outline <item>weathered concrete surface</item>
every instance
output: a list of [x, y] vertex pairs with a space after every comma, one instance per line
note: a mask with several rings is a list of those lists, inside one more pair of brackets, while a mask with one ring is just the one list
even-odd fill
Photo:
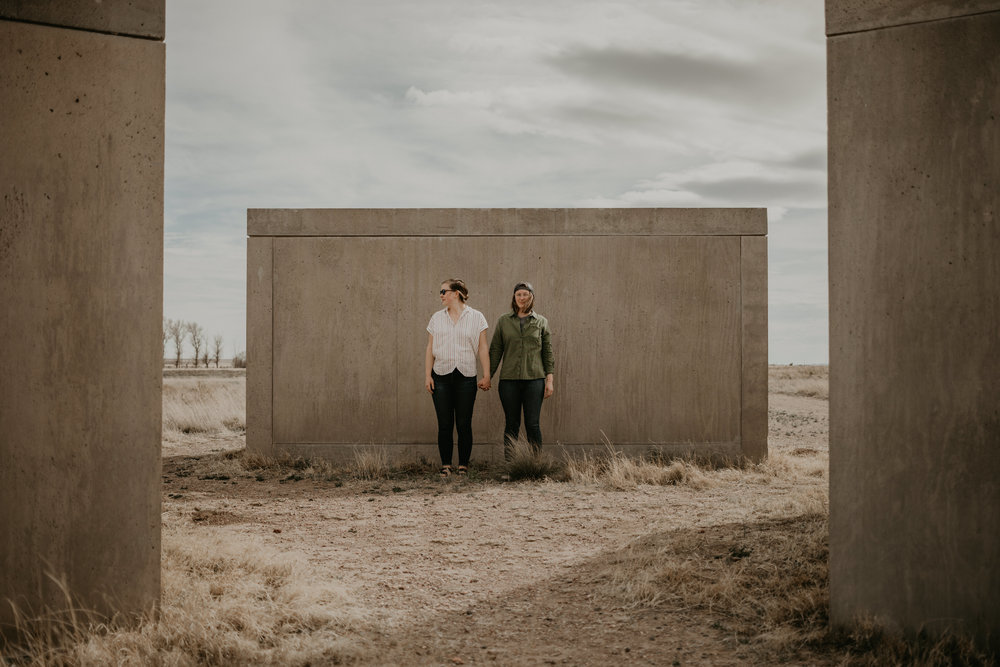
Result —
[[63, 606], [62, 594], [45, 573], [61, 577], [82, 606], [104, 612], [135, 612], [152, 608], [159, 596], [160, 331], [162, 312], [162, 244], [164, 44], [152, 41], [0, 20], [0, 289], [0, 561], [0, 629], [11, 629], [11, 598], [24, 611]]
[[849, 623], [856, 614], [870, 614], [906, 629], [957, 627], [997, 643], [1000, 636], [1000, 398], [1000, 262], [1000, 11], [978, 15], [834, 37], [828, 39], [831, 362], [831, 613], [835, 623]]
[[[615, 444], [646, 451], [654, 445], [668, 451], [714, 451], [734, 456], [766, 457], [766, 238], [723, 233], [725, 229], [766, 231], [764, 210], [699, 210], [709, 235], [695, 235], [696, 214], [683, 209], [674, 220], [671, 209], [435, 210], [334, 211], [308, 211], [309, 224], [302, 224], [302, 211], [249, 211], [251, 232], [274, 234], [249, 238], [248, 371], [248, 444], [252, 448], [329, 456], [352, 453], [354, 445], [400, 445], [392, 451], [435, 455], [436, 421], [422, 381], [427, 319], [441, 306], [436, 292], [443, 278], [459, 276], [470, 286], [472, 306], [484, 312], [492, 330], [498, 316], [509, 310], [512, 285], [522, 278], [534, 282], [538, 308], [552, 323], [556, 366], [556, 395], [543, 405], [542, 424], [545, 442], [576, 446], [602, 442], [605, 433]], [[497, 392], [479, 393], [473, 425], [477, 443], [476, 458], [499, 456], [503, 425]], [[364, 236], [362, 221], [374, 221], [377, 231]], [[270, 409], [273, 419], [249, 416]], [[391, 220], [399, 221], [403, 232], [392, 233]], [[300, 236], [307, 227], [315, 236]]]
[[91, 31], [133, 36], [162, 40], [164, 36], [165, 21], [164, 0], [1, 0], [0, 5], [0, 19], [9, 19]]
[[712, 209], [713, 215], [706, 215], [704, 208], [560, 209], [339, 209], [334, 223], [329, 209], [248, 209], [248, 236], [394, 236], [456, 236], [623, 235], [766, 235], [766, 215], [749, 215], [746, 208]]
[[986, 12], [1000, 10], [1000, 0], [936, 0], [929, 2], [925, 0], [838, 0], [826, 2], [826, 20], [828, 36], [843, 34], [973, 15]]

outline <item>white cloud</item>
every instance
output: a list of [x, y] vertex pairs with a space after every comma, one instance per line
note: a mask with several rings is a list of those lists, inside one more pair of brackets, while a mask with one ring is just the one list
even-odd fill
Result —
[[[810, 297], [785, 286], [818, 284], [821, 268], [793, 261], [814, 239], [799, 238], [798, 227], [825, 228], [825, 219], [802, 211], [825, 209], [825, 49], [821, 0], [728, 1], [643, 0], [471, 3], [466, 0], [427, 0], [421, 3], [302, 0], [276, 3], [259, 0], [170, 0], [167, 17], [166, 258], [165, 302], [175, 317], [190, 319], [207, 303], [203, 318], [220, 316], [219, 329], [243, 331], [242, 315], [228, 305], [243, 299], [246, 207], [564, 206], [767, 206], [771, 212], [772, 295], [790, 304]], [[787, 325], [779, 315], [771, 320], [772, 333]]]

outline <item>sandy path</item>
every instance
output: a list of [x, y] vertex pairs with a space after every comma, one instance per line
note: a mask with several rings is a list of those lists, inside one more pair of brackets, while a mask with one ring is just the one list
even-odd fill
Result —
[[[184, 443], [172, 443], [165, 464], [164, 509], [167, 520], [180, 523], [196, 516], [205, 530], [234, 531], [253, 542], [305, 554], [320, 575], [340, 579], [372, 622], [363, 640], [371, 645], [372, 664], [706, 664], [746, 664], [752, 654], [706, 615], [692, 610], [630, 609], [601, 591], [600, 577], [616, 550], [644, 536], [721, 529], [735, 532], [773, 517], [794, 515], [806, 500], [826, 495], [828, 402], [796, 396], [771, 395], [770, 451], [804, 466], [805, 474], [786, 477], [720, 471], [709, 488], [643, 485], [626, 492], [564, 483], [505, 483], [432, 479], [328, 482], [239, 479], [197, 479], [197, 463], [178, 455]], [[228, 442], [204, 438], [187, 449], [187, 455], [225, 449]]]

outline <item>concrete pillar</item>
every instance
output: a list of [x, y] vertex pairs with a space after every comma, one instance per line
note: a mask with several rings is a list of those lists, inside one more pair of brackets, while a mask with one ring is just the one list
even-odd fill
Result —
[[1000, 1], [906, 2], [828, 0], [829, 194], [830, 284], [831, 616], [836, 624], [848, 624], [856, 615], [869, 615], [907, 631], [955, 629], [970, 632], [996, 647], [1000, 633], [1000, 369]]
[[0, 368], [0, 630], [10, 632], [15, 605], [26, 614], [64, 607], [63, 593], [50, 577], [63, 581], [79, 606], [105, 614], [139, 612], [153, 608], [159, 598], [160, 536], [159, 472], [160, 468], [164, 77], [164, 0], [46, 1], [0, 2]]

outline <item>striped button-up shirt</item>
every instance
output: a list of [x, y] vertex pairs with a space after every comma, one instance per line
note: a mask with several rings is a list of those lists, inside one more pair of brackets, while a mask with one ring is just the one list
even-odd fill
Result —
[[430, 319], [427, 328], [433, 339], [432, 353], [434, 358], [433, 371], [439, 375], [446, 375], [456, 369], [465, 377], [477, 377], [476, 356], [478, 352], [480, 333], [489, 327], [486, 319], [481, 312], [466, 305], [457, 322], [453, 322], [446, 308], [434, 313]]

